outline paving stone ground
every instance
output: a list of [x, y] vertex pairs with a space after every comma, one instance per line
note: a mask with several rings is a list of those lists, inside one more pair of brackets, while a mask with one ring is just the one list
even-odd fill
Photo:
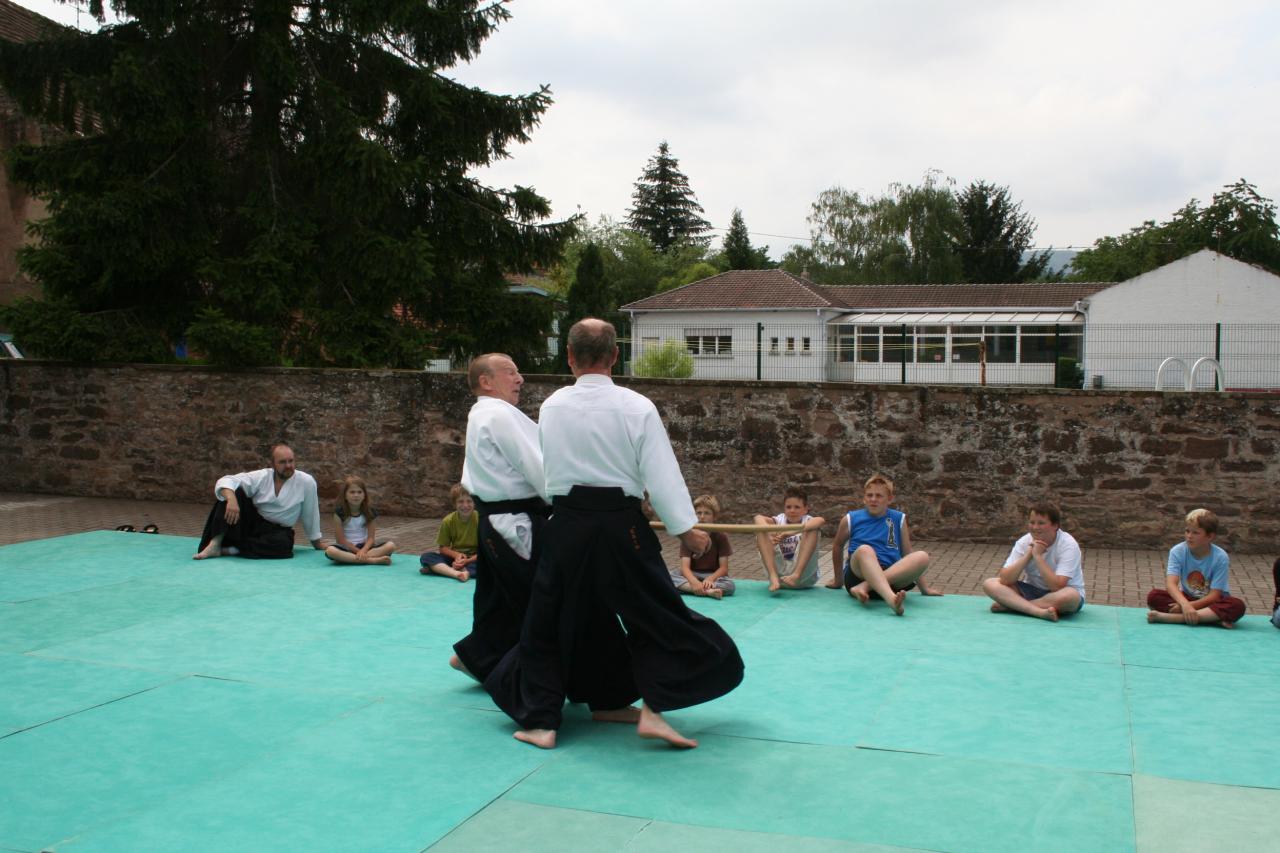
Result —
[[[138, 528], [155, 523], [164, 534], [199, 537], [210, 505], [0, 492], [0, 545], [96, 530], [112, 530], [124, 523]], [[1085, 572], [1089, 602], [1130, 607], [1142, 606], [1148, 589], [1162, 585], [1166, 551], [1135, 549], [1095, 548], [1084, 542]], [[933, 584], [948, 593], [981, 595], [980, 583], [1001, 565], [1018, 530], [1010, 530], [1007, 542], [990, 544], [945, 542], [922, 540], [915, 544], [932, 554], [930, 576]], [[1232, 592], [1246, 601], [1249, 614], [1270, 614], [1275, 593], [1271, 567], [1278, 554], [1233, 554], [1231, 570]], [[380, 518], [379, 536], [395, 540], [401, 553], [417, 553], [434, 548], [440, 520], [385, 515]], [[762, 580], [766, 577], [750, 535], [733, 535], [730, 574], [735, 578]], [[677, 562], [678, 541], [664, 535], [664, 551], [671, 566]], [[824, 570], [830, 571], [825, 546], [823, 554]], [[325, 537], [333, 535], [325, 518]], [[298, 527], [297, 542], [307, 541]]]

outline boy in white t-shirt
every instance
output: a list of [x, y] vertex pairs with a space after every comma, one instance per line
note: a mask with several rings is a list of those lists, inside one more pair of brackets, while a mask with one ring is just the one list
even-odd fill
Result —
[[1028, 512], [1027, 533], [1017, 540], [997, 576], [983, 581], [983, 591], [995, 602], [990, 606], [993, 612], [1012, 611], [1056, 622], [1060, 616], [1076, 612], [1084, 606], [1085, 596], [1081, 550], [1073, 536], [1060, 528], [1061, 513], [1058, 506], [1046, 500], [1032, 505]]
[[818, 579], [819, 567], [818, 549], [824, 518], [810, 515], [807, 494], [796, 486], [788, 486], [784, 493], [783, 512], [775, 516], [756, 515], [753, 522], [758, 525], [803, 525], [804, 529], [797, 533], [756, 533], [757, 548], [769, 578], [768, 590], [775, 593], [782, 586], [794, 589], [814, 587]]

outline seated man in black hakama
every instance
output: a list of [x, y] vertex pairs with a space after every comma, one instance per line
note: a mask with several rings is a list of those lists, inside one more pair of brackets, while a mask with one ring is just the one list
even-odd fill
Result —
[[293, 527], [301, 517], [308, 538], [315, 549], [324, 550], [326, 544], [322, 537], [316, 480], [310, 475], [296, 470], [293, 451], [286, 445], [278, 444], [271, 448], [271, 467], [224, 476], [215, 485], [216, 502], [207, 519], [195, 560], [223, 556], [237, 556], [259, 558], [292, 558], [294, 536]]

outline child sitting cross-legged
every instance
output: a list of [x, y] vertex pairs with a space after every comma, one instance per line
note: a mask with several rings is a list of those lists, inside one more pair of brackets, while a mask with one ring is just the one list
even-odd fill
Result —
[[[726, 534], [719, 531], [708, 531], [712, 546], [705, 553], [697, 557], [682, 543], [680, 547], [680, 568], [669, 573], [678, 592], [719, 599], [723, 596], [732, 596], [735, 590], [735, 583], [728, 575], [729, 557], [732, 553], [732, 547]], [[702, 495], [694, 500], [693, 504], [699, 523], [705, 524], [714, 522], [720, 512], [720, 504], [713, 495]]]
[[1217, 516], [1209, 510], [1201, 508], [1190, 511], [1185, 520], [1184, 539], [1169, 551], [1165, 589], [1152, 589], [1147, 596], [1148, 623], [1183, 623], [1190, 625], [1218, 623], [1225, 628], [1234, 628], [1237, 621], [1244, 616], [1246, 608], [1244, 601], [1229, 594], [1229, 557], [1223, 549], [1214, 543], [1219, 525]]

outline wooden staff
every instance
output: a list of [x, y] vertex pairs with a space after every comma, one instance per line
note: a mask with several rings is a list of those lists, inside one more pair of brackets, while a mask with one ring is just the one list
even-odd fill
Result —
[[[797, 533], [803, 531], [804, 524], [761, 524], [699, 523], [694, 525], [692, 529], [710, 532], [741, 533], [747, 534], [762, 533]], [[666, 530], [665, 524], [660, 521], [651, 521], [650, 524], [653, 529], [660, 530]]]

